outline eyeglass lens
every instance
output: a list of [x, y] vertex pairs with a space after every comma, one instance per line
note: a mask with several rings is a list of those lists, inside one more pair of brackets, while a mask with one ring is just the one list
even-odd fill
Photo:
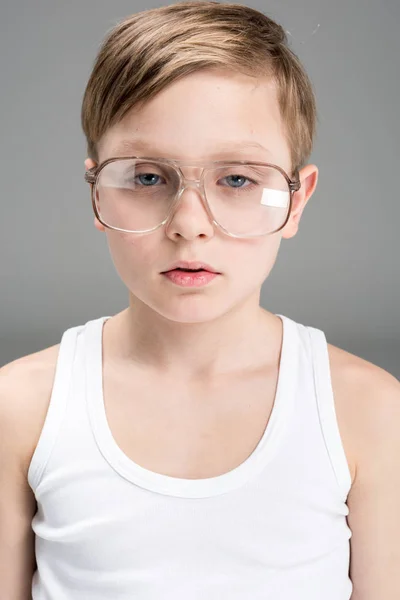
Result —
[[[290, 190], [287, 180], [279, 170], [273, 167], [256, 165], [225, 165], [206, 169], [204, 177], [204, 186], [205, 196], [212, 214], [216, 222], [230, 233], [238, 235], [261, 235], [278, 230], [286, 220], [290, 205]], [[119, 159], [106, 164], [99, 173], [94, 191], [96, 207], [103, 222], [112, 227], [134, 232], [151, 230], [165, 221], [179, 189], [179, 175], [171, 165], [155, 161], [144, 161], [140, 159]]]

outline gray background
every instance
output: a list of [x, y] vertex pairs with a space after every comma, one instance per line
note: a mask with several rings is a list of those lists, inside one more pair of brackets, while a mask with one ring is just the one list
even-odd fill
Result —
[[[262, 305], [272, 312], [286, 315], [298, 322], [323, 329], [329, 342], [371, 361], [400, 378], [400, 338], [399, 225], [400, 221], [399, 166], [399, 109], [400, 3], [396, 0], [301, 0], [268, 1], [247, 3], [279, 21], [290, 34], [291, 46], [303, 62], [315, 86], [319, 113], [318, 135], [311, 160], [321, 169], [318, 187], [303, 214], [298, 234], [292, 240], [283, 240], [275, 267], [263, 287]], [[59, 342], [65, 329], [101, 315], [113, 315], [127, 306], [127, 291], [114, 269], [104, 236], [94, 228], [88, 187], [84, 180], [85, 141], [80, 128], [80, 108], [83, 92], [97, 51], [106, 32], [122, 18], [134, 12], [161, 4], [157, 2], [99, 1], [2, 1], [0, 11], [1, 133], [1, 199], [0, 242], [1, 246], [0, 365]]]

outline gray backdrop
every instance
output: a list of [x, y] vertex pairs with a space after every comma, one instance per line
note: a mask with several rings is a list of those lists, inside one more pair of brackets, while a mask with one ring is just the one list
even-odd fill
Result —
[[[400, 4], [398, 0], [268, 0], [249, 3], [279, 21], [289, 33], [292, 46], [304, 63], [315, 86], [319, 112], [319, 130], [311, 161], [320, 167], [319, 187], [305, 209], [298, 234], [292, 240], [283, 240], [275, 267], [263, 287], [262, 305], [272, 312], [284, 314], [301, 323], [324, 329], [329, 342], [367, 359], [400, 377], [399, 186], [399, 108]], [[127, 306], [127, 292], [114, 269], [103, 234], [94, 229], [88, 186], [83, 180], [85, 145], [80, 126], [80, 108], [82, 96], [96, 53], [105, 34], [116, 22], [131, 13], [161, 4], [155, 1], [32, 0], [0, 2], [1, 134], [1, 187], [0, 252], [1, 259], [0, 364], [59, 342], [63, 330], [99, 316], [114, 314]]]

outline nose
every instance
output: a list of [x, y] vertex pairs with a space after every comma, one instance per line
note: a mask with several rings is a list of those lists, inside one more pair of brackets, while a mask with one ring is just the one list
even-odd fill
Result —
[[166, 234], [170, 239], [175, 240], [182, 238], [189, 240], [193, 240], [198, 237], [207, 238], [214, 236], [214, 229], [213, 218], [207, 206], [204, 201], [199, 181], [186, 179], [183, 187], [180, 191], [177, 199], [175, 199], [171, 214], [166, 225]]

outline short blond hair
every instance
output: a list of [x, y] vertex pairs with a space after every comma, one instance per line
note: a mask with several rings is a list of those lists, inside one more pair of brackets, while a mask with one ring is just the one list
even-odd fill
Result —
[[271, 76], [277, 85], [278, 100], [290, 152], [293, 172], [303, 167], [311, 154], [316, 127], [316, 104], [312, 84], [298, 57], [288, 46], [287, 36], [282, 26], [264, 14], [245, 5], [210, 1], [185, 1], [147, 10], [128, 16], [111, 29], [100, 47], [84, 93], [81, 112], [81, 124], [86, 138], [88, 156], [98, 162], [97, 143], [109, 127], [121, 120], [131, 108], [144, 103], [177, 79], [206, 68], [221, 67], [255, 77]]

